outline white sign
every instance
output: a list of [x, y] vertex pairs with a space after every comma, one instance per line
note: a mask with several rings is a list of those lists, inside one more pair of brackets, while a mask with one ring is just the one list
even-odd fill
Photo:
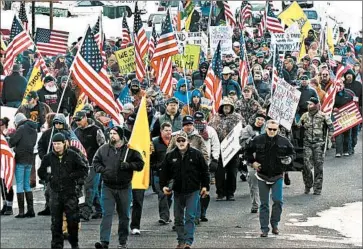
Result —
[[9, 118], [9, 127], [7, 128], [15, 128], [14, 121], [15, 113], [16, 113], [18, 108], [9, 107], [3, 106], [1, 106], [0, 109], [0, 114], [1, 112], [0, 118], [4, 118], [5, 117]]
[[232, 44], [232, 31], [231, 27], [227, 26], [211, 26], [209, 27], [210, 33], [210, 43], [211, 53], [213, 57], [215, 51], [217, 48], [219, 41], [221, 41], [221, 54], [227, 54], [232, 53], [233, 55]]
[[221, 143], [221, 152], [223, 167], [225, 167], [228, 163], [235, 155], [241, 148], [240, 142], [239, 141], [240, 135], [243, 129], [242, 124], [242, 122], [239, 122], [235, 127], [226, 137]]
[[296, 110], [300, 99], [301, 92], [283, 80], [280, 80], [277, 85], [276, 89], [272, 97], [271, 104], [268, 114], [268, 116], [277, 121], [288, 130], [291, 130], [291, 126], [295, 117]]
[[299, 33], [290, 33], [284, 32], [286, 33], [271, 33], [271, 44], [276, 44], [279, 51], [295, 51], [299, 50], [299, 47], [301, 39], [301, 34]]

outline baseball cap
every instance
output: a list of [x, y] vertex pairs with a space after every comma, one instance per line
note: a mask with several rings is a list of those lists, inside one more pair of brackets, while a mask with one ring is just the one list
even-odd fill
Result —
[[198, 111], [196, 112], [195, 112], [194, 116], [193, 116], [195, 121], [201, 121], [205, 119], [205, 117], [204, 113], [203, 113], [199, 111]]
[[88, 115], [87, 114], [85, 111], [80, 111], [76, 113], [74, 117], [75, 122], [76, 121], [79, 121]]
[[319, 102], [319, 100], [317, 98], [313, 97], [312, 97], [307, 101], [305, 102], [307, 103], [310, 104], [308, 103], [318, 104]]
[[187, 115], [183, 118], [182, 123], [183, 126], [190, 124], [194, 124], [194, 118], [192, 116], [188, 115]]
[[182, 131], [177, 134], [176, 135], [176, 139], [181, 138], [188, 139], [188, 136], [186, 132]]

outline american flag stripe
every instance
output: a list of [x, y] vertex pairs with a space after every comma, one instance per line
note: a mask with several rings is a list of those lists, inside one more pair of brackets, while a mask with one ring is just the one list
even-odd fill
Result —
[[171, 57], [169, 57], [162, 59], [160, 67], [159, 65], [158, 83], [162, 92], [171, 97], [173, 93], [172, 84], [172, 61]]
[[28, 28], [28, 20], [25, 7], [25, 3], [23, 0], [20, 5], [19, 14], [19, 18], [22, 22], [23, 26], [27, 32]]
[[206, 85], [206, 89], [205, 93], [207, 98], [213, 101], [213, 113], [217, 112], [222, 100], [222, 85], [220, 76], [222, 71], [221, 49], [220, 42], [219, 42], [215, 53], [213, 57], [212, 62], [208, 70], [204, 83]]
[[146, 68], [143, 59], [148, 50], [147, 45], [148, 47], [148, 41], [147, 39], [145, 30], [143, 26], [138, 8], [137, 1], [135, 4], [134, 25], [134, 36], [135, 34], [134, 40], [135, 48], [136, 70], [136, 77], [140, 83], [144, 79], [146, 72]]
[[123, 49], [127, 47], [127, 46], [131, 41], [130, 31], [127, 23], [126, 16], [123, 17], [122, 28], [122, 40], [121, 49]]
[[341, 117], [341, 113], [346, 112], [350, 113], [354, 113], [356, 114], [355, 117], [357, 120], [357, 122], [353, 124], [352, 125], [351, 127], [358, 125], [360, 122], [361, 124], [363, 120], [356, 103], [353, 101], [339, 109], [339, 113], [334, 113], [334, 119], [333, 123], [334, 129], [334, 136], [336, 136], [347, 130], [347, 127], [344, 128], [340, 125], [339, 120]]
[[39, 51], [42, 55], [56, 56], [59, 54], [66, 54], [67, 49], [68, 47], [67, 43], [68, 43], [69, 32], [63, 31], [45, 29], [41, 28], [37, 28], [36, 40], [36, 44]]
[[275, 15], [272, 10], [271, 4], [269, 3], [267, 3], [267, 7], [266, 22], [266, 26], [267, 30], [273, 33], [284, 33], [284, 28], [279, 20]]
[[226, 23], [233, 28], [236, 26], [236, 22], [234, 16], [228, 3], [228, 1], [224, 1], [223, 4], [224, 4], [224, 8]]
[[121, 124], [121, 120], [119, 110], [115, 101], [110, 82], [104, 64], [102, 57], [90, 28], [88, 29], [79, 52], [75, 58], [74, 61], [72, 70], [75, 81], [82, 91], [103, 110], [113, 118], [116, 124]]
[[266, 26], [266, 9], [265, 9], [261, 19], [261, 21], [258, 26], [258, 35], [259, 37], [263, 37]]
[[10, 39], [12, 39], [6, 50], [6, 55], [4, 63], [4, 72], [7, 76], [10, 72], [17, 56], [21, 53], [23, 52], [29, 47], [33, 45], [33, 41], [32, 40], [21, 25], [18, 19], [14, 16], [10, 35]]
[[248, 79], [248, 74], [249, 70], [248, 69], [248, 65], [245, 56], [246, 53], [245, 48], [245, 43], [244, 39], [243, 34], [241, 34], [240, 41], [240, 54], [239, 71], [241, 82], [241, 89], [243, 90], [246, 85], [247, 87]]
[[241, 8], [240, 6], [239, 21], [241, 31], [243, 28], [244, 30], [246, 20], [252, 17], [252, 12], [251, 5], [246, 1], [242, 1]]
[[[119, 115], [114, 109], [115, 105], [113, 99], [113, 95], [108, 79], [106, 70], [104, 69], [101, 70], [101, 74], [97, 75], [94, 74], [92, 69], [84, 59], [79, 56], [76, 58], [74, 66], [74, 74], [75, 78], [81, 87], [83, 92], [92, 93], [87, 95], [100, 106], [104, 110], [110, 110], [113, 117], [117, 120]], [[104, 96], [112, 97], [112, 99], [106, 98]]]
[[14, 176], [15, 170], [15, 160], [14, 155], [9, 146], [4, 136], [1, 134], [0, 154], [1, 158], [0, 163], [1, 161], [1, 178], [4, 179], [6, 187], [9, 190], [11, 188]]

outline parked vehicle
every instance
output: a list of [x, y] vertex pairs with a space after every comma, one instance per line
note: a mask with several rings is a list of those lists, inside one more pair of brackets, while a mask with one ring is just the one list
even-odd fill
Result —
[[[296, 0], [296, 2], [301, 6], [299, 7], [306, 8], [313, 8], [314, 6], [314, 5], [313, 1], [301, 0]], [[282, 8], [283, 10], [290, 6], [294, 1], [282, 1]]]

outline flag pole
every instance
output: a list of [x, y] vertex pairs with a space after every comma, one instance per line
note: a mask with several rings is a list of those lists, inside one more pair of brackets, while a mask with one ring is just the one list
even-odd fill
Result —
[[273, 50], [273, 61], [272, 65], [273, 65], [272, 73], [271, 84], [271, 88], [270, 93], [271, 91], [271, 98], [273, 94], [273, 82], [274, 72], [276, 67], [275, 63], [276, 59], [276, 53], [277, 43], [276, 43], [271, 47], [275, 48]]
[[[183, 67], [184, 78], [186, 86], [187, 103], [185, 104], [187, 104], [188, 112], [190, 115], [189, 99], [188, 88], [189, 90], [188, 83], [186, 77], [186, 67], [185, 69], [186, 65], [184, 63], [184, 58], [183, 58], [185, 51], [185, 47], [183, 47], [183, 54], [181, 54], [181, 63]], [[179, 45], [179, 39], [177, 35], [175, 35], [176, 39]], [[169, 18], [171, 18], [170, 9], [170, 5], [169, 8]], [[175, 32], [175, 30], [172, 24], [173, 31]]]
[[[70, 77], [71, 77], [72, 71], [74, 66], [75, 60], [73, 60], [73, 62], [69, 70], [69, 72], [65, 86], [62, 92], [62, 93], [59, 104], [57, 108], [56, 114], [58, 114], [64, 97], [65, 91], [68, 85]], [[52, 129], [50, 137], [51, 138], [48, 145], [47, 153], [49, 153], [51, 145], [53, 133], [54, 133], [54, 126], [52, 126]], [[80, 43], [80, 47], [82, 46], [84, 41], [85, 37], [86, 36], [84, 35]], [[88, 24], [86, 29], [85, 35], [86, 33], [89, 27], [89, 25]], [[75, 58], [80, 52], [80, 50], [78, 50], [76, 55]]]

